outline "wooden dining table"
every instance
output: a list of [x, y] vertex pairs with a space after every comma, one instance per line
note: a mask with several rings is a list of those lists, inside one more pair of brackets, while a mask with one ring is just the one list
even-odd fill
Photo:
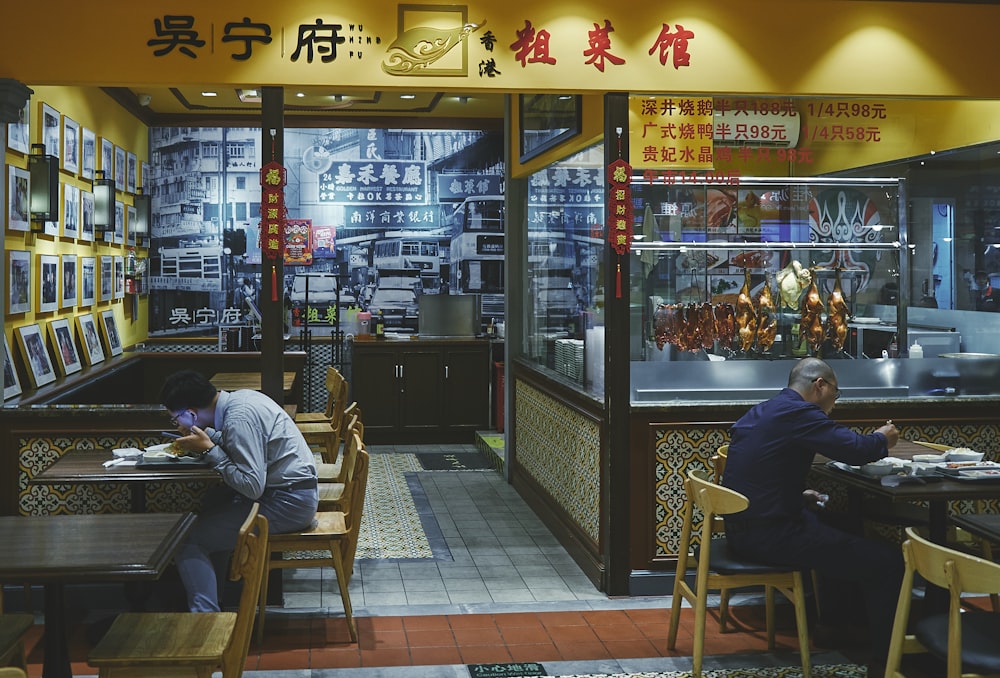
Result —
[[204, 464], [194, 464], [181, 460], [175, 462], [167, 461], [151, 466], [121, 465], [105, 466], [105, 462], [115, 459], [110, 449], [75, 449], [67, 452], [45, 469], [30, 479], [28, 484], [41, 485], [70, 485], [110, 483], [126, 485], [130, 493], [131, 512], [140, 513], [146, 512], [147, 502], [146, 489], [151, 482], [221, 482], [221, 475]]
[[65, 585], [101, 582], [121, 582], [152, 581], [160, 578], [196, 519], [192, 513], [131, 513], [125, 514], [50, 515], [46, 516], [0, 516], [0, 539], [5, 553], [0, 560], [0, 582], [43, 584], [45, 589], [44, 616], [44, 651], [43, 678], [69, 678], [71, 674], [65, 604]]

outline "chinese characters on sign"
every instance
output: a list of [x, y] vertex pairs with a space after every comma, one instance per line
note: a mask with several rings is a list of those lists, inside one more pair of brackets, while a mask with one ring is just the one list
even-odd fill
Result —
[[322, 173], [319, 178], [318, 199], [320, 203], [335, 204], [347, 204], [364, 203], [368, 204], [395, 203], [426, 204], [428, 200], [426, 181], [426, 163], [419, 161], [343, 161], [335, 163], [329, 172]]
[[286, 172], [284, 167], [278, 163], [272, 161], [261, 168], [260, 173], [262, 190], [261, 219], [260, 236], [262, 253], [273, 262], [283, 252], [286, 213], [283, 188], [286, 184]]
[[311, 243], [311, 219], [286, 219], [285, 224], [285, 241], [284, 264], [289, 265], [311, 265], [313, 258]]
[[713, 100], [709, 98], [694, 98], [635, 96], [629, 98], [630, 120], [630, 138], [633, 151], [631, 160], [636, 168], [683, 169], [710, 169], [714, 168], [713, 115]]

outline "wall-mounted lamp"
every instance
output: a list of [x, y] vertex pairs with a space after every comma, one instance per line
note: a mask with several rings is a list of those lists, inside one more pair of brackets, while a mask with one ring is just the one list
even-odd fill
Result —
[[149, 236], [151, 225], [151, 196], [145, 193], [143, 187], [139, 187], [135, 195], [133, 204], [135, 211], [135, 219], [129, 226], [130, 233], [134, 235], [137, 246], [142, 246], [144, 239]]
[[115, 224], [115, 187], [113, 179], [105, 178], [105, 171], [97, 170], [93, 184], [94, 202], [95, 206], [94, 215], [94, 222], [95, 234], [114, 230]]
[[[33, 231], [44, 231], [44, 221], [59, 221], [59, 192], [58, 159], [53, 156], [45, 154], [45, 146], [41, 144], [32, 144], [32, 152], [28, 158], [28, 165], [30, 177], [30, 218]], [[40, 224], [36, 229], [35, 223]]]

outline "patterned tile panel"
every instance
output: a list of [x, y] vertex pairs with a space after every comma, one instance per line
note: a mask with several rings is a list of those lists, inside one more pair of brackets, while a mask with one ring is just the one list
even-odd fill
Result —
[[[678, 554], [684, 502], [683, 479], [690, 469], [711, 469], [711, 457], [719, 446], [728, 442], [728, 428], [696, 426], [681, 424], [666, 426], [660, 424], [651, 429], [654, 487], [654, 535], [656, 557], [674, 557]], [[1000, 460], [1000, 424], [956, 424], [944, 422], [906, 424], [904, 434], [907, 439], [932, 441], [959, 447], [969, 447], [985, 453], [987, 459]], [[951, 503], [952, 513], [1000, 512], [1000, 500], [977, 501], [968, 500]], [[838, 487], [816, 487], [831, 493], [831, 508], [840, 508], [846, 506], [846, 494]]]
[[595, 546], [599, 544], [601, 480], [600, 475], [601, 438], [599, 424], [529, 385], [519, 381], [516, 390], [515, 414], [517, 422], [517, 462], [534, 480], [549, 493], [574, 522], [592, 539]]

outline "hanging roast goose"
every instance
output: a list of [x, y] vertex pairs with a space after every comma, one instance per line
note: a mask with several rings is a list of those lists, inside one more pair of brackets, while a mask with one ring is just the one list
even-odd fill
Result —
[[715, 316], [715, 326], [716, 336], [719, 342], [720, 348], [727, 349], [732, 349], [734, 340], [736, 336], [736, 332], [735, 311], [732, 305], [727, 303], [720, 303], [715, 306], [714, 312]]
[[848, 324], [849, 311], [843, 295], [841, 284], [841, 268], [836, 268], [835, 286], [827, 301], [827, 310], [826, 335], [835, 351], [839, 351], [843, 348], [848, 332]]
[[800, 331], [801, 336], [800, 345], [802, 340], [806, 341], [809, 346], [815, 354], [819, 353], [825, 338], [825, 332], [822, 317], [824, 309], [816, 283], [816, 278], [814, 275], [802, 299], [801, 308]]
[[654, 314], [654, 338], [658, 349], [662, 350], [664, 345], [676, 343], [679, 322], [678, 318], [679, 314], [677, 305], [659, 304]]
[[767, 352], [773, 345], [776, 337], [778, 324], [778, 318], [770, 283], [770, 274], [766, 272], [764, 285], [758, 296], [757, 301], [758, 326], [756, 339], [757, 343], [757, 349], [761, 352]]
[[749, 268], [744, 268], [745, 280], [737, 299], [736, 308], [736, 324], [740, 350], [744, 352], [750, 351], [756, 338], [757, 324], [757, 315], [750, 292], [751, 286], [750, 272]]

